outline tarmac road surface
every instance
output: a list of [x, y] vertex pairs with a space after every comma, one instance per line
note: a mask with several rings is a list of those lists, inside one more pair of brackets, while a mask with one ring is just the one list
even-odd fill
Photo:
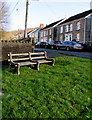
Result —
[[87, 52], [83, 51], [85, 52], [81, 51], [67, 51], [59, 50], [51, 49], [39, 48], [35, 48], [35, 52], [46, 51], [47, 51], [48, 58], [49, 57], [68, 57], [66, 56], [71, 57], [77, 57], [89, 59], [92, 59], [92, 53], [91, 52]]

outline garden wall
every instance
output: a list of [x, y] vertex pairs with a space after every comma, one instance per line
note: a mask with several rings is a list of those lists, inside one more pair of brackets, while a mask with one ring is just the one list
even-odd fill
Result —
[[34, 42], [30, 41], [31, 42], [25, 41], [21, 42], [17, 41], [0, 41], [0, 50], [2, 54], [1, 56], [0, 54], [0, 61], [7, 61], [8, 59], [8, 54], [9, 52], [16, 53], [23, 53], [30, 52], [34, 52]]

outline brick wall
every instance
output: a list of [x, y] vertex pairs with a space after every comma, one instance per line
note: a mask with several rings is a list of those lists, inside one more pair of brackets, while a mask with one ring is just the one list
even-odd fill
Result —
[[9, 52], [16, 53], [23, 53], [30, 52], [34, 52], [34, 43], [33, 42], [29, 42], [25, 41], [27, 42], [23, 41], [25, 42], [13, 41], [0, 41], [0, 45], [2, 49], [1, 48], [2, 54], [0, 57], [0, 61], [7, 61], [8, 60], [8, 56], [7, 56]]

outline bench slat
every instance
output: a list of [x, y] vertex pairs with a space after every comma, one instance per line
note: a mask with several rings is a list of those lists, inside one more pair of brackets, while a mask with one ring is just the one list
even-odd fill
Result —
[[[12, 54], [12, 56], [26, 56], [30, 54], [27, 53], [23, 53], [19, 54]], [[7, 55], [10, 56], [10, 54]]]
[[39, 63], [46, 63], [51, 62], [53, 61], [47, 60], [38, 60]]
[[41, 59], [45, 58], [45, 56], [41, 56], [39, 57], [31, 57], [32, 61], [34, 59]]
[[29, 58], [19, 58], [17, 59], [12, 59], [12, 61], [18, 61], [25, 60], [29, 60]]
[[29, 53], [32, 55], [40, 55], [44, 54], [44, 52], [41, 52], [37, 53]]
[[14, 64], [18, 64], [19, 63], [21, 67], [22, 66], [33, 64], [38, 64], [35, 62], [26, 61], [26, 62], [14, 62]]

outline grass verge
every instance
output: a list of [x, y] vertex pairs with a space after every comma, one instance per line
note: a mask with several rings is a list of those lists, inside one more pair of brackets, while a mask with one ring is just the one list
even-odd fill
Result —
[[75, 118], [79, 120], [80, 118], [84, 119], [88, 118], [92, 119], [92, 108], [90, 104], [91, 98], [91, 92], [92, 88], [91, 87], [91, 83], [92, 73], [90, 69], [92, 61], [87, 59], [66, 57], [60, 58], [62, 57], [57, 57], [59, 58], [55, 58], [56, 62], [54, 67], [50, 65], [46, 64], [41, 64], [40, 67], [40, 71], [35, 70], [25, 66], [20, 68], [21, 74], [17, 75], [11, 72], [9, 72], [7, 67], [4, 67], [3, 70], [2, 74], [3, 78], [2, 83], [2, 91], [4, 94], [2, 97], [3, 102], [2, 109], [2, 117], [5, 118], [67, 118], [65, 119], [71, 118]]

